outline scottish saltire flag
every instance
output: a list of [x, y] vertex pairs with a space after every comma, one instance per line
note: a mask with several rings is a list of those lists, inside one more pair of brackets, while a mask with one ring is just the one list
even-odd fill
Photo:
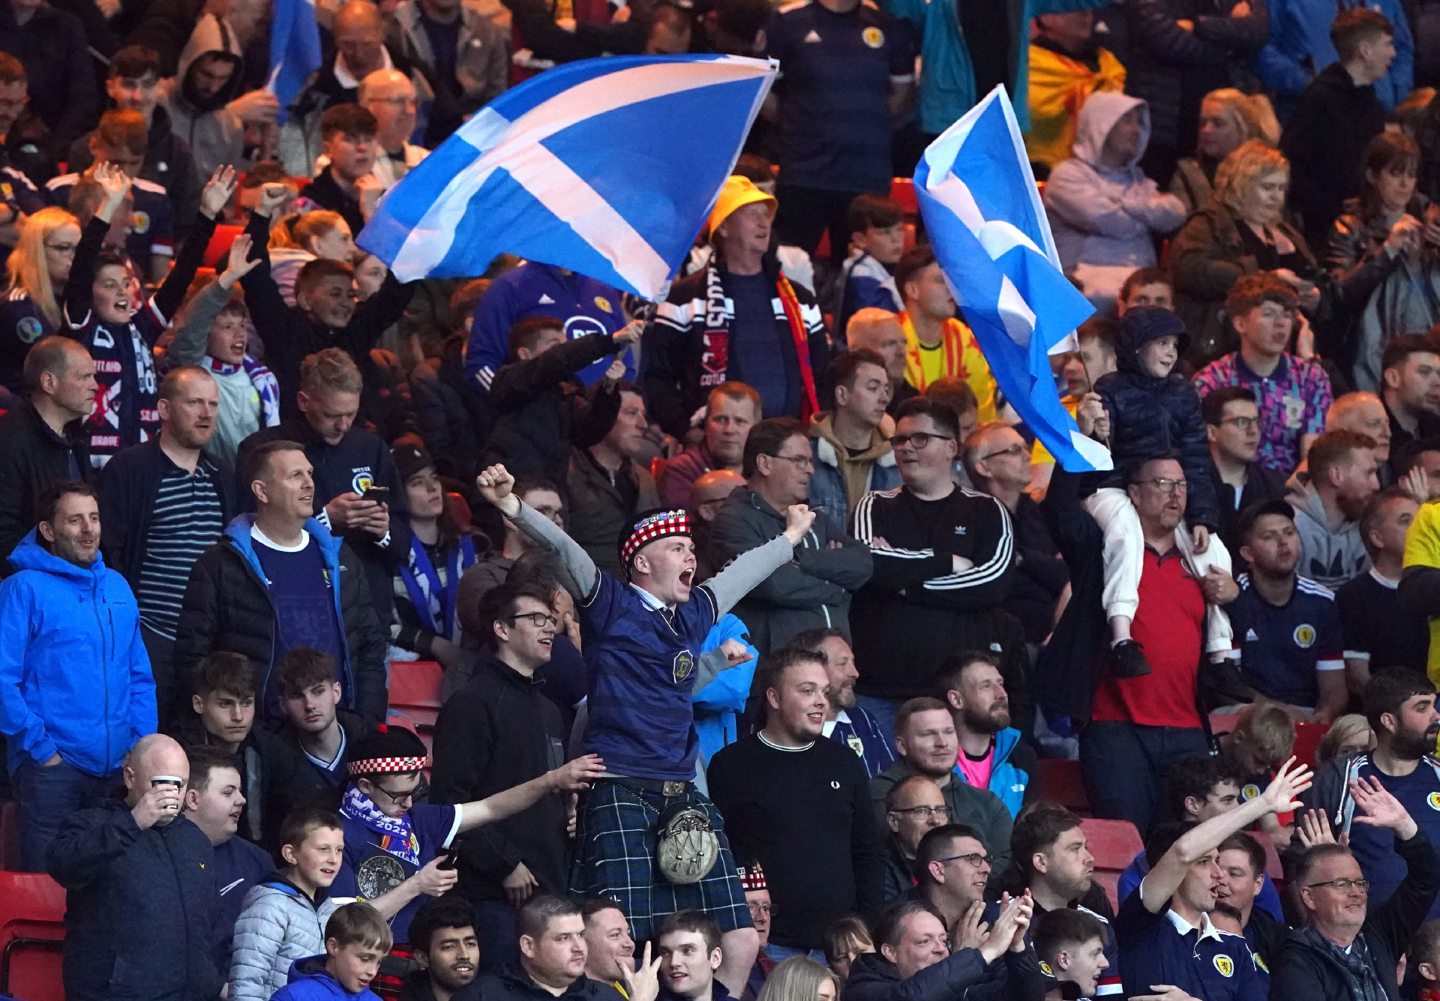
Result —
[[1094, 309], [1064, 276], [1010, 102], [1002, 84], [929, 145], [914, 174], [915, 192], [936, 256], [1003, 394], [1028, 426], [1068, 471], [1108, 470], [1113, 467], [1108, 449], [1084, 435], [1060, 402], [1050, 363], [1050, 354], [1078, 350], [1073, 331]]
[[314, 0], [274, 0], [270, 47], [270, 70], [266, 89], [274, 93], [279, 103], [279, 123], [285, 123], [289, 107], [303, 89], [309, 76], [323, 64]]
[[777, 72], [773, 62], [738, 57], [704, 56], [607, 57], [558, 65], [503, 94], [477, 113], [387, 193], [356, 242], [388, 264], [400, 280], [478, 275], [502, 252], [569, 269], [651, 300], [660, 298], [670, 276], [677, 271], [739, 155], [741, 145]]

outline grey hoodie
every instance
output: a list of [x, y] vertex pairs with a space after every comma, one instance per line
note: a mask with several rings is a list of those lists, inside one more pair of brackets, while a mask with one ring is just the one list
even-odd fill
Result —
[[1346, 521], [1337, 531], [1330, 528], [1322, 501], [1307, 472], [1295, 472], [1287, 482], [1286, 500], [1295, 511], [1295, 522], [1301, 545], [1298, 573], [1333, 590], [1369, 570], [1371, 561], [1361, 538], [1358, 521]]

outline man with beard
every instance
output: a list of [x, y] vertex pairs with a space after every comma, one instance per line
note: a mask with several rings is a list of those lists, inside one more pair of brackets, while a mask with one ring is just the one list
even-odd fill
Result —
[[1275, 963], [1287, 932], [1285, 924], [1264, 908], [1256, 906], [1257, 897], [1265, 882], [1266, 854], [1256, 839], [1243, 832], [1237, 832], [1220, 843], [1217, 860], [1221, 876], [1216, 888], [1216, 906], [1211, 919], [1220, 931], [1244, 935], [1263, 981], [1268, 983], [1269, 972]]
[[[1352, 823], [1358, 801], [1353, 792], [1356, 782], [1377, 780], [1408, 812], [1432, 844], [1440, 844], [1440, 811], [1430, 804], [1440, 801], [1440, 761], [1435, 754], [1440, 725], [1434, 685], [1420, 672], [1399, 668], [1375, 674], [1365, 689], [1364, 710], [1377, 744], [1373, 751], [1326, 764], [1304, 804], [1325, 813], [1336, 826], [1336, 835], [1348, 829], [1350, 850], [1370, 884], [1369, 903], [1376, 906], [1387, 900], [1406, 879], [1407, 862], [1389, 831]], [[1440, 908], [1431, 905], [1429, 917], [1440, 916]]]
[[995, 856], [994, 871], [1003, 873], [1010, 863], [1011, 815], [1001, 800], [987, 789], [974, 787], [958, 776], [959, 745], [950, 708], [938, 699], [923, 697], [906, 701], [895, 717], [896, 736], [895, 745], [901, 759], [870, 782], [870, 795], [881, 824], [885, 823], [885, 799], [893, 785], [912, 775], [926, 776], [942, 790], [951, 821], [973, 828]]
[[614, 986], [618, 991], [624, 989], [626, 973], [633, 974], [635, 969], [634, 957], [635, 945], [626, 917], [614, 900], [593, 898], [583, 902], [581, 908], [584, 924], [584, 937], [587, 949], [585, 974], [589, 979]]
[[457, 991], [475, 980], [480, 952], [469, 907], [459, 898], [445, 896], [428, 901], [415, 915], [409, 930], [410, 944], [419, 968], [407, 975], [400, 1001], [451, 1001]]
[[1237, 527], [1242, 553], [1251, 570], [1239, 577], [1240, 595], [1227, 607], [1243, 680], [1267, 699], [1284, 704], [1295, 713], [1326, 724], [1345, 711], [1348, 700], [1339, 614], [1332, 591], [1295, 572], [1299, 559], [1299, 540], [1292, 510], [1284, 501], [1273, 501], [1242, 511]]
[[1169, 984], [1205, 1001], [1264, 1001], [1266, 991], [1244, 938], [1220, 932], [1209, 920], [1216, 903], [1216, 885], [1221, 881], [1216, 849], [1225, 838], [1271, 814], [1297, 809], [1296, 796], [1310, 787], [1311, 769], [1290, 759], [1263, 792], [1240, 807], [1197, 824], [1173, 824], [1161, 826], [1147, 843], [1147, 854], [1154, 864], [1137, 892], [1122, 902], [1115, 924], [1126, 996], [1151, 994], [1157, 985]]
[[161, 426], [157, 437], [119, 452], [106, 467], [100, 514], [106, 530], [108, 564], [127, 578], [139, 604], [141, 628], [156, 684], [157, 703], [166, 722], [171, 718], [183, 693], [177, 690], [171, 664], [178, 622], [191, 569], [207, 548], [217, 541], [238, 509], [232, 472], [206, 451], [217, 428], [220, 389], [212, 375], [198, 366], [187, 366], [170, 371], [160, 386], [158, 404]]
[[823, 732], [826, 737], [850, 747], [860, 757], [869, 778], [873, 779], [896, 762], [894, 747], [871, 715], [858, 705], [855, 688], [859, 676], [853, 651], [843, 634], [834, 629], [810, 629], [791, 637], [790, 647], [806, 650], [820, 657], [829, 677], [828, 702]]
[[976, 651], [967, 651], [951, 658], [939, 680], [943, 698], [950, 707], [959, 746], [956, 770], [962, 782], [977, 788], [986, 788], [999, 797], [1013, 816], [1017, 816], [1023, 804], [1035, 798], [1036, 754], [1022, 741], [1020, 731], [1010, 726], [1010, 704], [1003, 677], [995, 658]]
[[1369, 498], [1379, 490], [1374, 438], [1353, 431], [1339, 430], [1324, 433], [1314, 441], [1307, 454], [1307, 471], [1297, 472], [1288, 480], [1286, 499], [1295, 510], [1295, 523], [1300, 542], [1299, 573], [1328, 588], [1337, 588], [1370, 568], [1370, 560], [1360, 536], [1358, 521]]

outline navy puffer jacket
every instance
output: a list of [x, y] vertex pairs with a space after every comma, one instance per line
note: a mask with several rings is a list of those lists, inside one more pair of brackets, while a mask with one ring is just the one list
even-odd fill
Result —
[[1204, 525], [1212, 532], [1218, 531], [1218, 501], [1209, 473], [1209, 451], [1199, 395], [1191, 383], [1174, 367], [1166, 377], [1151, 376], [1142, 367], [1139, 356], [1144, 344], [1167, 335], [1178, 335], [1176, 359], [1184, 356], [1189, 341], [1177, 316], [1160, 307], [1134, 307], [1122, 318], [1116, 340], [1117, 371], [1101, 376], [1094, 384], [1110, 419], [1110, 445], [1118, 478], [1112, 485], [1122, 485], [1132, 466], [1167, 452], [1178, 456], [1189, 485], [1186, 516], [1188, 526]]

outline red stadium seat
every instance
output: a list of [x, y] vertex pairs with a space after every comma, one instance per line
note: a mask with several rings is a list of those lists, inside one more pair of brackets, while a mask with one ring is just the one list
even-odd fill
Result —
[[393, 721], [406, 725], [425, 736], [432, 730], [441, 706], [441, 692], [443, 669], [439, 663], [426, 661], [391, 661], [389, 698], [390, 716]]
[[912, 219], [917, 218], [919, 213], [917, 197], [915, 193], [913, 180], [908, 178], [893, 178], [890, 194], [891, 199], [898, 203], [907, 218]]
[[61, 959], [66, 899], [65, 890], [48, 875], [0, 871], [0, 994], [8, 994], [26, 1001], [64, 1001]]
[[1314, 767], [1319, 744], [1329, 729], [1329, 724], [1306, 722], [1298, 722], [1296, 726], [1296, 737], [1292, 752], [1299, 761]]
[[216, 226], [202, 258], [202, 265], [208, 268], [221, 269], [226, 261], [231, 245], [237, 236], [243, 232], [243, 226], [221, 224]]
[[1129, 821], [1108, 819], [1084, 818], [1081, 826], [1086, 835], [1088, 849], [1094, 857], [1094, 880], [1105, 887], [1113, 908], [1119, 909], [1117, 888], [1119, 877], [1143, 848], [1141, 838], [1133, 825]]
[[1067, 759], [1039, 759], [1038, 764], [1038, 782], [1041, 796], [1048, 801], [1057, 803], [1082, 815], [1088, 815], [1091, 811], [1090, 801], [1082, 777], [1079, 761]]

